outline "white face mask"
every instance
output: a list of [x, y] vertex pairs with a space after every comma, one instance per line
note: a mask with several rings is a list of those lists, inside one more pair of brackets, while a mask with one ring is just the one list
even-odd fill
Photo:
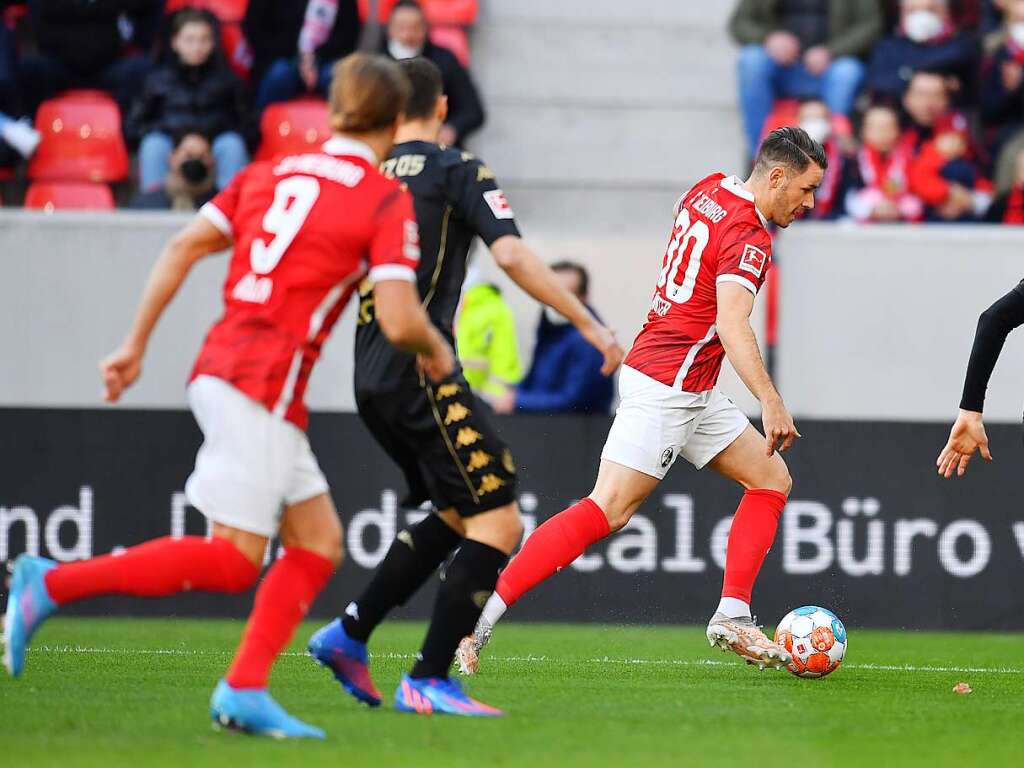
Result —
[[570, 320], [560, 313], [548, 306], [544, 306], [543, 311], [546, 318], [551, 324], [558, 326], [566, 325], [570, 323]]
[[1024, 47], [1024, 23], [1018, 22], [1009, 25], [1008, 30], [1009, 35], [1015, 44], [1021, 47]]
[[924, 43], [937, 37], [942, 33], [944, 26], [942, 17], [932, 11], [920, 10], [909, 13], [904, 19], [904, 31], [911, 40], [918, 43]]
[[398, 60], [410, 59], [418, 56], [422, 53], [422, 49], [413, 48], [405, 45], [395, 40], [389, 40], [387, 45], [388, 50], [392, 57]]
[[824, 118], [817, 117], [811, 118], [800, 123], [799, 127], [805, 131], [809, 137], [820, 144], [824, 143], [831, 133], [831, 126], [829, 121]]

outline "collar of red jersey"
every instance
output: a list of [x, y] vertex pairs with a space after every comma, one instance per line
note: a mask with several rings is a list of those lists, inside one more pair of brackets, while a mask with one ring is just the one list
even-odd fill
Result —
[[746, 189], [739, 177], [734, 175], [725, 178], [720, 182], [720, 186], [733, 194], [754, 204], [755, 210], [763, 226], [767, 228], [768, 224], [767, 220], [756, 206], [753, 193]]
[[325, 153], [336, 156], [340, 156], [344, 155], [360, 157], [369, 163], [374, 166], [378, 165], [378, 160], [374, 151], [366, 144], [360, 141], [341, 136], [334, 136], [323, 144], [322, 148]]

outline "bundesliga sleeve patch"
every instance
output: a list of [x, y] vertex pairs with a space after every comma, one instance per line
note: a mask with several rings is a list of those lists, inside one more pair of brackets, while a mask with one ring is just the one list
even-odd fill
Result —
[[511, 208], [501, 189], [495, 189], [483, 192], [483, 197], [496, 219], [514, 219], [514, 213]]
[[743, 270], [751, 273], [760, 278], [763, 273], [768, 260], [768, 255], [762, 250], [751, 244], [746, 244], [738, 267]]

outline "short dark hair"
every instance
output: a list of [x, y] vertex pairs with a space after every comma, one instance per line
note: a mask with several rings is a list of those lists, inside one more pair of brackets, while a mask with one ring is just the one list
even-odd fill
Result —
[[772, 166], [783, 165], [799, 173], [806, 171], [810, 164], [814, 163], [824, 171], [828, 166], [828, 160], [824, 148], [799, 127], [788, 126], [773, 130], [763, 141], [757, 154], [754, 165], [754, 173], [766, 173]]
[[422, 6], [418, 0], [399, 0], [394, 5], [391, 10], [389, 17], [394, 15], [398, 11], [404, 8], [415, 10], [426, 19], [426, 14]]
[[212, 33], [216, 36], [218, 22], [214, 16], [207, 11], [188, 6], [173, 14], [171, 21], [171, 38], [175, 37], [185, 26], [191, 23], [197, 23], [204, 24], [209, 27]]
[[438, 100], [443, 93], [443, 82], [440, 70], [433, 62], [423, 57], [417, 57], [400, 61], [399, 65], [411, 84], [411, 93], [405, 109], [405, 118], [409, 120], [426, 119], [432, 117]]
[[590, 280], [588, 271], [580, 263], [564, 260], [555, 263], [550, 266], [553, 272], [564, 272], [571, 271], [576, 273], [579, 279], [579, 292], [581, 296], [589, 296], [589, 284]]

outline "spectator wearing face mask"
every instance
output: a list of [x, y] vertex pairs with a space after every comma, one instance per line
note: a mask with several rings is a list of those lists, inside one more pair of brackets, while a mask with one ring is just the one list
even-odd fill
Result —
[[[527, 375], [518, 388], [505, 398], [493, 401], [497, 413], [580, 413], [609, 414], [614, 394], [614, 381], [601, 373], [602, 355], [591, 346], [568, 320], [545, 306], [537, 331], [533, 362]], [[565, 261], [552, 265], [552, 269], [566, 288], [575, 294], [597, 318], [596, 313], [588, 303], [589, 275], [585, 268], [576, 263]]]
[[141, 192], [148, 193], [165, 188], [172, 157], [186, 140], [191, 149], [177, 166], [184, 178], [203, 187], [208, 174], [210, 189], [224, 189], [235, 175], [249, 160], [242, 133], [246, 111], [243, 85], [225, 61], [218, 47], [215, 20], [205, 11], [184, 9], [172, 18], [169, 60], [148, 75], [142, 94], [135, 104], [126, 126], [129, 138], [141, 138], [138, 155]]
[[259, 113], [269, 104], [289, 100], [304, 95], [314, 95], [325, 99], [331, 79], [333, 64], [357, 48], [361, 27], [356, 0], [288, 0], [250, 0], [242, 27], [254, 52], [254, 81], [257, 85], [256, 106]]
[[908, 142], [901, 142], [899, 115], [895, 109], [885, 104], [878, 104], [868, 107], [862, 119], [861, 134], [861, 146], [847, 163], [845, 205], [847, 215], [859, 222], [913, 222], [922, 219], [924, 207], [922, 201], [910, 191], [909, 174], [912, 153]]
[[421, 56], [433, 62], [441, 70], [444, 92], [448, 99], [448, 116], [439, 136], [439, 143], [452, 146], [462, 146], [469, 135], [482, 127], [485, 119], [483, 107], [479, 94], [469, 74], [451, 51], [429, 41], [429, 24], [422, 7], [414, 0], [400, 0], [393, 8], [388, 20], [382, 51], [395, 60], [400, 60]]
[[986, 39], [980, 102], [981, 116], [987, 131], [991, 156], [997, 158], [995, 177], [997, 186], [1002, 191], [1008, 189], [1016, 174], [1017, 156], [1024, 143], [1024, 0], [997, 0], [1004, 13], [1002, 27]]
[[946, 74], [932, 72], [918, 72], [913, 75], [903, 99], [908, 124], [901, 140], [911, 154], [909, 173], [910, 190], [926, 204], [925, 219], [932, 221], [973, 221], [983, 214], [991, 201], [991, 184], [982, 174], [977, 160], [978, 154], [971, 137], [965, 115], [951, 110]]
[[750, 157], [756, 152], [765, 122], [777, 98], [817, 98], [823, 100], [833, 114], [849, 116], [864, 75], [863, 58], [882, 32], [882, 16], [877, 0], [740, 0], [730, 23], [731, 36], [741, 45], [738, 66], [740, 101]]
[[900, 24], [895, 32], [878, 42], [873, 51], [868, 68], [866, 88], [879, 98], [898, 99], [906, 88], [915, 71], [924, 70], [941, 73], [955, 78], [959, 88], [968, 88], [972, 83], [977, 56], [975, 43], [971, 36], [956, 29], [950, 16], [948, 0], [900, 0]]
[[[841, 201], [844, 194], [844, 159], [852, 149], [849, 137], [848, 123], [844, 119], [833, 116], [825, 102], [820, 99], [806, 99], [800, 103], [797, 114], [797, 124], [824, 148], [829, 162], [821, 183], [815, 194], [815, 207], [807, 214], [807, 218], [818, 220], [833, 220], [843, 214]], [[844, 125], [848, 133], [845, 137], [841, 131]]]

